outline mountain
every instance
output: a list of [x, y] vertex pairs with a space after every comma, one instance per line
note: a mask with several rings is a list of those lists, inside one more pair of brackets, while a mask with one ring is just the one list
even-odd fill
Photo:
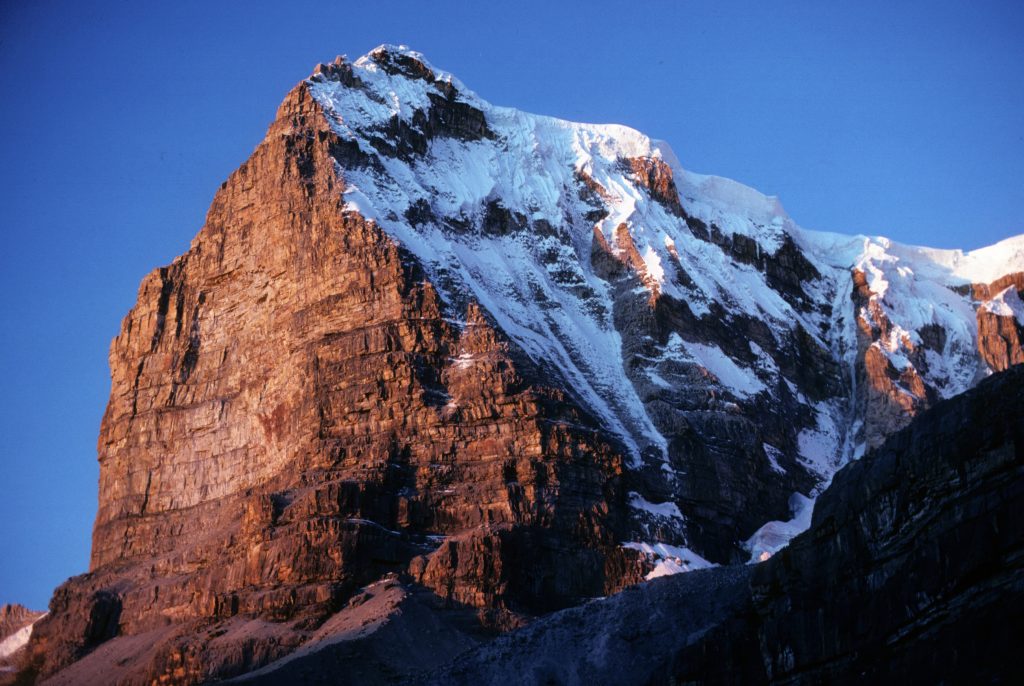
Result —
[[64, 683], [196, 683], [245, 673], [337, 635], [362, 635], [352, 611], [371, 601], [459, 629], [437, 647], [437, 659], [489, 631], [506, 630], [656, 576], [770, 557], [811, 522], [812, 503], [841, 466], [877, 447], [923, 411], [1023, 359], [1024, 236], [969, 253], [903, 246], [883, 238], [839, 236], [802, 230], [773, 199], [734, 182], [684, 171], [667, 145], [625, 127], [576, 124], [491, 105], [408, 48], [384, 46], [357, 60], [321, 65], [286, 96], [262, 144], [222, 186], [188, 252], [146, 277], [110, 351], [112, 390], [99, 438], [100, 482], [90, 572], [62, 584], [32, 635], [24, 678]]
[[45, 613], [30, 610], [20, 605], [12, 604], [0, 606], [0, 684], [10, 674], [17, 671], [20, 666], [20, 661], [25, 655], [24, 649], [28, 642], [32, 632], [34, 623], [40, 619]]

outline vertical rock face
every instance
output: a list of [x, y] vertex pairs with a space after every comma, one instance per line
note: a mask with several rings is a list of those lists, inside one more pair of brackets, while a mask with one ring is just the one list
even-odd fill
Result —
[[561, 612], [467, 652], [451, 665], [432, 671], [415, 684], [500, 684], [511, 674], [528, 674], [540, 683], [692, 684], [997, 683], [1014, 683], [1020, 671], [1018, 638], [1024, 625], [1024, 521], [1018, 516], [1024, 503], [1024, 367], [1017, 367], [985, 381], [975, 389], [924, 412], [877, 450], [840, 471], [819, 499], [810, 529], [765, 564], [705, 570], [654, 582], [598, 603]]
[[974, 295], [982, 302], [977, 311], [978, 340], [979, 350], [986, 364], [995, 371], [1002, 371], [1013, 365], [1024, 363], [1024, 304], [1021, 299], [1021, 292], [1024, 292], [1024, 273], [1018, 272], [1007, 276], [991, 284], [977, 285], [974, 289]]
[[1024, 266], [1022, 240], [965, 255], [802, 231], [772, 199], [729, 181], [682, 171], [669, 149], [626, 127], [581, 125], [494, 107], [408, 49], [386, 46], [357, 61], [322, 65], [287, 96], [261, 145], [222, 186], [187, 254], [147, 276], [110, 352], [112, 391], [99, 438], [100, 494], [89, 573], [62, 585], [33, 635], [28, 675], [56, 678], [71, 663], [123, 659], [120, 680], [192, 683], [239, 673], [294, 650], [362, 587], [395, 572], [452, 605], [474, 609], [488, 627], [510, 628], [533, 616], [617, 590], [670, 563], [675, 570], [736, 561], [761, 552], [744, 543], [767, 521], [789, 519], [793, 493], [814, 495], [844, 461], [873, 445], [936, 400], [964, 391], [989, 371], [1017, 360], [1004, 311], [1017, 305], [1008, 292], [973, 294], [971, 283], [997, 284], [1010, 265]]
[[[51, 673], [115, 634], [139, 634], [173, 622], [203, 622], [241, 615], [316, 624], [356, 589], [388, 571], [406, 569], [445, 599], [496, 612], [493, 622], [507, 623], [523, 612], [545, 611], [582, 597], [605, 594], [634, 579], [636, 553], [618, 548], [627, 497], [620, 484], [622, 449], [589, 416], [513, 351], [476, 305], [469, 304], [459, 325], [442, 316], [436, 293], [409, 256], [366, 220], [340, 206], [344, 179], [335, 174], [334, 160], [344, 153], [303, 83], [287, 97], [265, 141], [217, 194], [203, 230], [183, 257], [148, 276], [111, 350], [112, 394], [100, 435], [101, 492], [90, 574], [57, 590], [52, 618], [38, 641], [42, 675]], [[181, 682], [209, 678], [202, 655], [184, 666], [174, 664], [175, 647], [153, 664]]]
[[[864, 271], [853, 270], [853, 300], [859, 312], [857, 319], [857, 386], [859, 390], [857, 401], [862, 409], [864, 442], [869, 447], [877, 447], [890, 434], [906, 425], [914, 415], [934, 402], [937, 396], [935, 388], [926, 386], [917, 369], [927, 364], [923, 356], [925, 343], [922, 339], [916, 343], [907, 331], [894, 327], [877, 294], [870, 290]], [[896, 362], [886, 353], [892, 349], [909, 352], [918, 363], [900, 364], [903, 360], [898, 358]], [[937, 341], [929, 341], [941, 352], [945, 331], [937, 326]]]

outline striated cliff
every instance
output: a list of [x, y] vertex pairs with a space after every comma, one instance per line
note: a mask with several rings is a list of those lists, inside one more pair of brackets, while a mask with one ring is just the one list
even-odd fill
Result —
[[[1020, 673], [1016, 641], [1024, 627], [1024, 525], [1019, 515], [1024, 502], [1024, 366], [985, 380], [978, 388], [935, 406], [861, 460], [842, 469], [817, 502], [812, 527], [771, 560], [755, 566], [714, 569], [658, 580], [600, 602], [561, 612], [460, 655], [453, 664], [420, 676], [416, 683], [456, 684], [561, 683], [668, 684], [827, 683], [1013, 683]], [[293, 673], [283, 664], [273, 680], [259, 683], [285, 683]]]
[[1024, 271], [1024, 241], [1019, 239], [971, 253], [910, 248], [883, 239], [815, 234], [797, 227], [776, 201], [730, 181], [683, 171], [667, 146], [625, 127], [582, 125], [495, 107], [412, 51], [386, 45], [361, 59], [323, 65], [288, 94], [260, 146], [222, 186], [187, 254], [146, 277], [110, 351], [112, 389], [99, 437], [100, 484], [90, 572], [61, 585], [32, 636], [24, 678], [63, 683], [194, 683], [241, 674], [310, 645], [375, 582], [393, 573], [418, 590], [412, 597], [470, 615], [478, 630], [511, 629], [545, 613], [610, 594], [647, 577], [772, 555], [800, 526], [786, 520], [827, 485], [834, 472], [941, 399], [962, 393], [990, 373], [1020, 361], [1019, 272]]
[[[335, 174], [333, 149], [342, 146], [302, 84], [288, 96], [266, 140], [217, 194], [204, 228], [187, 254], [146, 278], [111, 350], [112, 392], [100, 435], [101, 494], [90, 573], [59, 588], [34, 642], [40, 676], [48, 677], [114, 636], [152, 634], [152, 656], [133, 677], [193, 682], [240, 669], [289, 651], [357, 589], [389, 571], [406, 570], [444, 597], [493, 612], [498, 626], [516, 621], [517, 612], [550, 610], [581, 597], [605, 594], [638, 577], [637, 553], [618, 547], [627, 496], [620, 485], [621, 449], [589, 417], [515, 354], [476, 306], [468, 306], [458, 327], [442, 315], [434, 289], [407, 255], [370, 223], [340, 206], [344, 181]], [[279, 624], [289, 635], [249, 636], [231, 648], [208, 642], [216, 621], [248, 616]]]

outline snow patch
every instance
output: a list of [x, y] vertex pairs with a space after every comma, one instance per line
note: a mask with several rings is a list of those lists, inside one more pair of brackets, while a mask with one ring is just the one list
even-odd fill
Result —
[[786, 470], [779, 464], [779, 459], [783, 457], [782, 451], [767, 443], [763, 443], [762, 445], [765, 454], [773, 471], [780, 474], [785, 474]]
[[750, 562], [754, 563], [766, 560], [788, 545], [793, 538], [810, 527], [815, 500], [796, 492], [791, 496], [788, 503], [792, 517], [786, 521], [770, 521], [757, 530], [743, 545], [751, 554]]
[[706, 560], [688, 548], [661, 543], [630, 542], [623, 544], [624, 548], [641, 551], [654, 560], [655, 566], [644, 578], [648, 580], [664, 576], [719, 566]]
[[797, 438], [798, 443], [799, 461], [806, 467], [821, 478], [826, 484], [837, 468], [841, 457], [839, 448], [843, 437], [835, 418], [839, 414], [827, 403], [822, 402], [814, 405], [816, 416], [816, 427], [801, 430]]
[[10, 635], [0, 642], [0, 659], [5, 659], [9, 657], [19, 650], [26, 646], [31, 636], [34, 624], [47, 615], [45, 613], [31, 623], [23, 627]]
[[676, 504], [672, 502], [656, 503], [651, 503], [635, 492], [630, 492], [630, 505], [635, 509], [643, 511], [656, 516], [671, 519], [684, 519], [683, 515]]
[[673, 360], [677, 361], [695, 363], [711, 374], [715, 382], [731, 391], [739, 397], [748, 397], [767, 390], [766, 386], [762, 383], [753, 370], [740, 366], [717, 347], [683, 340], [679, 335], [673, 332], [670, 336], [658, 361]]
[[1019, 325], [1024, 326], [1024, 302], [1022, 302], [1016, 289], [1014, 286], [1009, 286], [991, 299], [985, 302], [981, 305], [981, 309], [999, 316], [1008, 317], [1014, 317]]

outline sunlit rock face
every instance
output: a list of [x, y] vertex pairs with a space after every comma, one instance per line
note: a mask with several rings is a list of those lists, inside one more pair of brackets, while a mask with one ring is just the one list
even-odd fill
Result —
[[809, 522], [813, 499], [838, 468], [936, 402], [961, 392], [1020, 358], [1019, 280], [1002, 284], [1004, 276], [1024, 271], [1024, 238], [970, 253], [907, 247], [879, 238], [823, 235], [798, 228], [777, 201], [729, 180], [686, 172], [667, 146], [626, 127], [577, 124], [491, 105], [410, 49], [386, 45], [357, 60], [321, 65], [287, 95], [262, 144], [222, 186], [188, 252], [145, 278], [110, 352], [112, 388], [99, 439], [100, 485], [90, 573], [63, 584], [33, 634], [31, 674], [88, 680], [92, 671], [114, 680], [193, 683], [243, 672], [296, 650], [367, 585], [394, 573], [500, 630], [653, 576], [771, 556]]

